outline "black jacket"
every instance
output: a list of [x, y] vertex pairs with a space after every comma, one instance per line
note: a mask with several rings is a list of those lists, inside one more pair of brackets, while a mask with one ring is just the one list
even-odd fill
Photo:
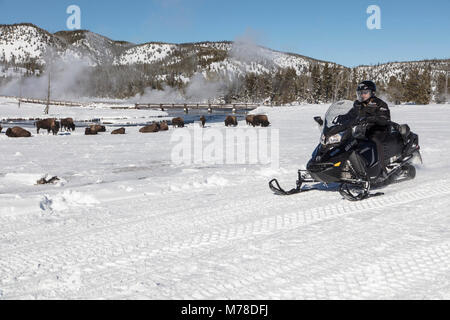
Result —
[[382, 100], [376, 97], [372, 97], [366, 102], [362, 103], [357, 100], [354, 104], [353, 108], [345, 115], [340, 116], [339, 121], [348, 123], [352, 125], [361, 124], [365, 124], [369, 127], [375, 126], [379, 128], [386, 127], [390, 124], [391, 117], [390, 116], [390, 111], [387, 104]]

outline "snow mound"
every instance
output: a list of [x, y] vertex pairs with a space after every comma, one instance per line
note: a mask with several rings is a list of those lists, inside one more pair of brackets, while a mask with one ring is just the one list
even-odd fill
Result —
[[3, 177], [2, 182], [7, 184], [9, 183], [27, 185], [36, 185], [38, 180], [39, 180], [46, 175], [41, 174], [31, 173], [8, 173]]
[[193, 179], [189, 182], [181, 184], [172, 184], [168, 186], [167, 191], [172, 192], [184, 191], [188, 191], [193, 189], [197, 189], [217, 187], [223, 187], [228, 185], [231, 183], [225, 178], [217, 175], [213, 175], [206, 178], [199, 177]]
[[264, 177], [272, 177], [276, 175], [289, 173], [288, 172], [288, 171], [282, 168], [276, 169], [270, 167], [268, 168], [263, 168], [255, 172], [256, 175]]
[[212, 186], [225, 186], [229, 184], [229, 181], [221, 176], [214, 175], [212, 176], [207, 178], [206, 180], [206, 184]]
[[91, 206], [99, 203], [99, 201], [92, 196], [80, 192], [69, 190], [67, 190], [54, 196], [45, 195], [40, 202], [40, 208], [45, 211], [49, 210], [52, 211], [61, 211], [69, 209], [70, 207]]
[[[55, 176], [54, 175], [38, 173], [8, 173], [1, 177], [0, 178], [0, 185], [19, 185], [34, 186], [38, 184], [38, 181], [44, 178], [48, 180]], [[66, 185], [67, 181], [63, 179], [58, 177], [59, 180], [53, 184], [57, 186], [61, 186]]]

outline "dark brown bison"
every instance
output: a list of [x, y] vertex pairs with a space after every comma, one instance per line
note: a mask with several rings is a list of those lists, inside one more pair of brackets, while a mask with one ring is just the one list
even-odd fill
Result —
[[227, 118], [225, 120], [225, 126], [237, 126], [238, 124], [236, 116], [227, 116]]
[[94, 131], [98, 133], [99, 132], [106, 132], [106, 130], [105, 126], [101, 125], [90, 125], [91, 132], [92, 131]]
[[206, 119], [203, 115], [200, 117], [200, 119], [202, 128], [204, 128], [205, 127]]
[[88, 128], [85, 128], [85, 135], [97, 135], [98, 133], [98, 132], [94, 130], [90, 127], [86, 127]]
[[55, 135], [58, 133], [59, 129], [59, 122], [54, 118], [50, 118], [48, 119], [40, 120], [35, 122], [35, 125], [37, 129], [37, 134], [39, 134], [40, 129], [44, 129], [48, 131], [48, 135], [49, 134], [51, 130], [54, 136]]
[[61, 119], [61, 130], [70, 131], [75, 131], [75, 126], [74, 122], [72, 118], [64, 118], [66, 119]]
[[160, 125], [157, 123], [152, 123], [154, 124], [150, 125], [144, 127], [139, 130], [139, 132], [144, 133], [152, 133], [160, 131]]
[[28, 131], [20, 127], [14, 127], [12, 128], [8, 128], [6, 132], [6, 134], [8, 137], [15, 138], [27, 137], [31, 137], [31, 133]]
[[122, 128], [117, 129], [112, 131], [111, 134], [125, 134], [125, 128], [122, 127]]
[[0, 124], [0, 134], [2, 131], [2, 126]]
[[254, 124], [257, 126], [267, 127], [271, 124], [270, 123], [267, 116], [265, 115], [257, 115], [255, 116], [254, 117]]
[[172, 123], [173, 127], [184, 127], [184, 122], [183, 118], [179, 117], [177, 118], [172, 119]]
[[247, 125], [253, 125], [251, 126], [255, 127], [254, 119], [254, 115], [247, 115], [246, 120]]
[[52, 130], [53, 134], [56, 135], [57, 135], [58, 131], [59, 133], [60, 127], [60, 121], [55, 121], [55, 126]]
[[159, 125], [160, 127], [160, 131], [165, 131], [169, 130], [169, 127], [166, 121], [162, 121]]

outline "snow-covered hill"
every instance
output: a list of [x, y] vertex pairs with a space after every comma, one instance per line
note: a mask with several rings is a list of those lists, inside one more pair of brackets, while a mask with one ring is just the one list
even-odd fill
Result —
[[108, 38], [86, 30], [80, 30], [78, 31], [61, 31], [54, 34], [58, 38], [62, 39], [67, 43], [68, 47], [84, 56], [88, 57], [93, 61], [94, 65], [101, 64], [113, 63], [117, 56], [121, 54], [125, 50], [134, 44], [122, 41], [114, 41]]
[[[350, 68], [331, 62], [322, 61], [296, 54], [276, 51], [255, 44], [250, 41], [225, 41], [176, 44], [153, 42], [142, 44], [134, 44], [123, 41], [115, 41], [103, 36], [86, 30], [72, 31], [62, 31], [52, 34], [32, 24], [18, 24], [14, 25], [0, 25], [0, 76], [17, 77], [23, 74], [23, 70], [31, 70], [32, 75], [37, 75], [44, 69], [49, 53], [69, 65], [74, 65], [73, 57], [82, 60], [81, 66], [97, 66], [100, 70], [95, 70], [99, 79], [91, 79], [92, 83], [87, 84], [89, 94], [118, 98], [134, 96], [143, 92], [148, 88], [161, 90], [165, 86], [176, 88], [188, 85], [198, 73], [206, 80], [224, 83], [230, 97], [239, 90], [233, 90], [233, 85], [243, 88], [242, 82], [246, 75], [253, 74], [264, 78], [253, 88], [240, 90], [238, 99], [257, 99], [261, 101], [278, 96], [279, 101], [331, 101], [331, 97], [350, 98], [356, 82], [365, 79], [371, 79], [377, 82], [381, 90], [386, 92], [386, 88], [392, 76], [398, 81], [405, 80], [412, 69], [416, 68], [421, 76], [426, 71], [430, 71], [432, 92], [430, 100], [437, 101], [438, 78], [450, 69], [450, 59], [409, 62], [396, 62], [370, 66], [362, 66]], [[294, 69], [297, 78], [283, 88], [290, 88], [291, 92], [282, 92], [284, 71]], [[264, 81], [272, 82], [279, 71], [282, 75], [268, 92], [264, 92]], [[85, 79], [76, 79], [75, 83], [87, 83]], [[79, 74], [86, 75], [89, 70], [81, 70]], [[330, 70], [331, 76], [326, 75], [325, 69]], [[439, 90], [441, 98], [445, 90]], [[408, 98], [400, 101], [409, 102]], [[238, 79], [237, 83], [229, 85]]]
[[177, 46], [173, 44], [155, 43], [147, 43], [139, 46], [135, 46], [126, 50], [116, 59], [115, 64], [119, 65], [142, 64], [150, 64], [161, 61], [166, 58], [170, 57], [177, 48]]
[[262, 71], [268, 71], [260, 65], [269, 62], [280, 68], [293, 67], [299, 72], [303, 71], [302, 67], [307, 67], [310, 63], [319, 61], [293, 54], [278, 52], [251, 44], [242, 43], [237, 45], [229, 41], [217, 42], [207, 42], [183, 44], [151, 43], [136, 45], [121, 41], [115, 41], [94, 33], [85, 30], [73, 31], [63, 31], [52, 34], [32, 24], [18, 24], [16, 25], [0, 25], [0, 62], [9, 62], [13, 59], [18, 63], [22, 63], [31, 58], [37, 58], [42, 64], [47, 46], [51, 47], [61, 55], [71, 52], [78, 55], [82, 54], [92, 59], [95, 64], [110, 62], [119, 65], [139, 64], [160, 62], [165, 59], [170, 63], [171, 58], [175, 60], [177, 51], [188, 50], [192, 54], [198, 52], [197, 47], [209, 48], [213, 55], [219, 51], [228, 52], [233, 57], [232, 61], [236, 61], [250, 59], [260, 61], [254, 62], [260, 66], [247, 68], [255, 72]]
[[415, 68], [421, 71], [430, 69], [432, 78], [440, 74], [445, 74], [446, 71], [450, 71], [450, 60], [440, 60], [436, 59], [436, 60], [401, 62], [395, 62], [370, 66], [360, 66], [354, 69], [359, 79], [365, 77], [387, 86], [391, 77], [393, 76], [399, 79]]
[[0, 61], [2, 62], [19, 63], [17, 64], [24, 63], [31, 59], [36, 59], [41, 63], [45, 63], [43, 58], [48, 47], [51, 47], [59, 51], [65, 50], [66, 44], [57, 37], [42, 29], [31, 24], [19, 24], [17, 25], [0, 25]]

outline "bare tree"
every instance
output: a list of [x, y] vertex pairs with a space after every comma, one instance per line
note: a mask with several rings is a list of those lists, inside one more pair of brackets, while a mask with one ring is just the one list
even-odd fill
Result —
[[48, 45], [46, 52], [45, 58], [47, 69], [48, 75], [47, 102], [46, 107], [44, 110], [44, 114], [48, 114], [49, 112], [50, 102], [51, 82], [51, 77], [53, 61], [55, 57], [55, 53], [53, 49], [49, 46]]

